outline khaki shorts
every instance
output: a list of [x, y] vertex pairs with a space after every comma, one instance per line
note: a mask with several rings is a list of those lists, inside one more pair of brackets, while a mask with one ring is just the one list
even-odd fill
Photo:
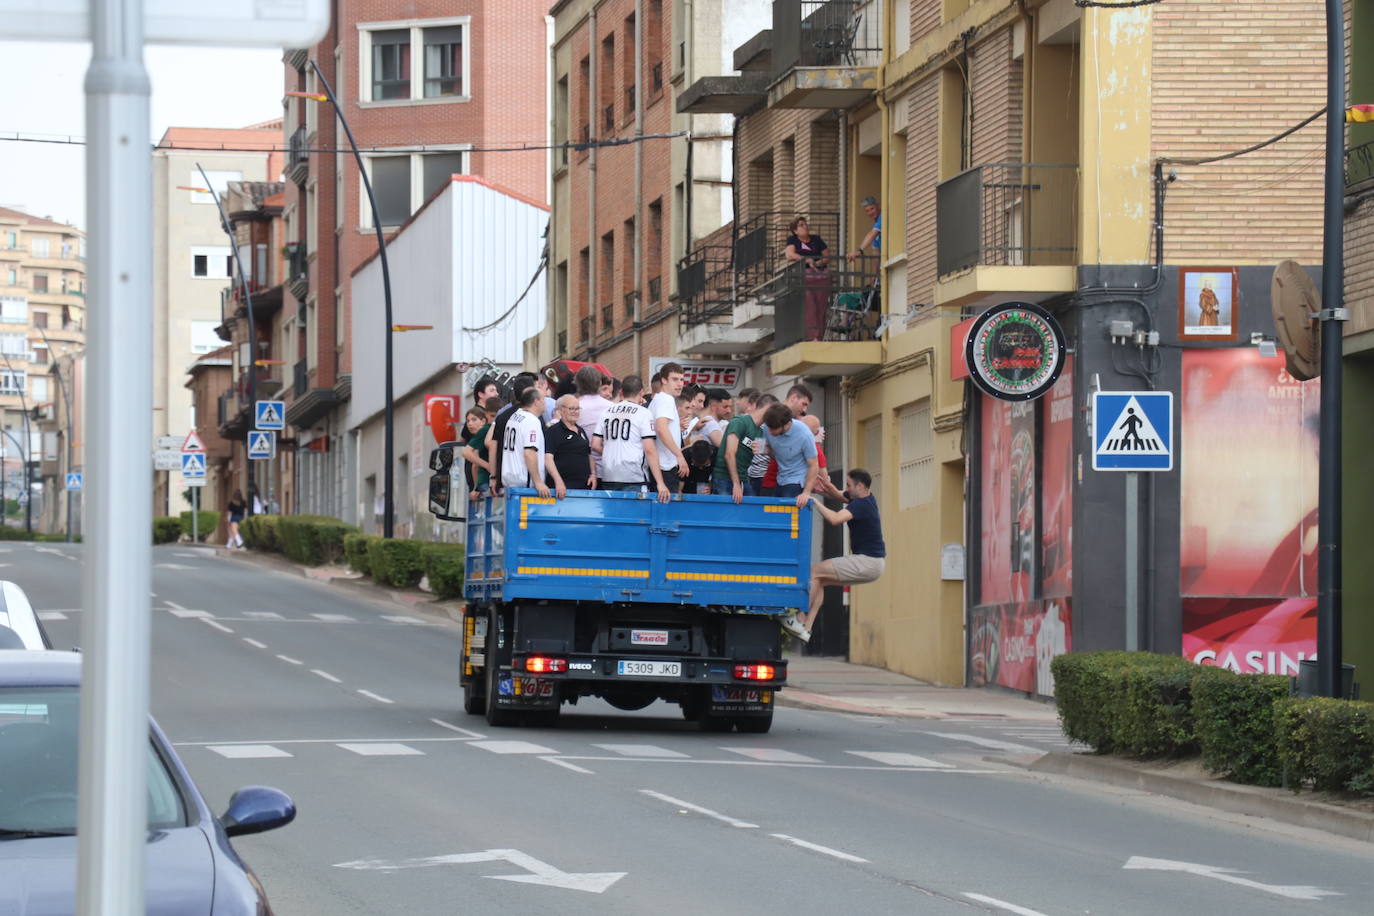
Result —
[[834, 579], [843, 584], [861, 584], [876, 581], [882, 574], [886, 564], [883, 558], [855, 554], [831, 558], [827, 560], [835, 574]]

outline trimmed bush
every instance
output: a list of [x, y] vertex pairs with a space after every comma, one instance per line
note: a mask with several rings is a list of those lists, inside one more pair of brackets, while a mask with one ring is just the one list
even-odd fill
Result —
[[[193, 519], [193, 510], [187, 510], [180, 513], [180, 519], [182, 530], [189, 538], [195, 529], [201, 542], [205, 541], [209, 535], [214, 533], [219, 523], [220, 513], [212, 510], [200, 510], [198, 519]], [[193, 520], [198, 526], [198, 530], [193, 528]]]
[[244, 546], [251, 549], [273, 552], [280, 552], [282, 548], [280, 539], [279, 522], [281, 516], [273, 515], [254, 515], [246, 518], [240, 524], [240, 533], [244, 541]]
[[1056, 704], [1064, 732], [1070, 738], [1088, 745], [1097, 753], [1108, 753], [1113, 750], [1113, 722], [1121, 690], [1118, 673], [1122, 668], [1139, 663], [1140, 654], [1121, 651], [1105, 651], [1062, 654], [1055, 657], [1050, 664], [1054, 680]]
[[153, 541], [154, 545], [169, 543], [177, 541], [181, 534], [181, 522], [179, 518], [173, 517], [154, 517], [153, 522]]
[[364, 575], [371, 575], [368, 545], [373, 536], [366, 535], [361, 533], [349, 533], [344, 536], [343, 543], [345, 556], [350, 566], [356, 571]]
[[1287, 782], [1295, 791], [1308, 784], [1317, 790], [1374, 795], [1374, 703], [1327, 698], [1293, 698], [1278, 699], [1273, 709], [1277, 748]]
[[[65, 532], [61, 533], [40, 533], [35, 535], [34, 540], [39, 542], [56, 543], [62, 543], [66, 542], [66, 537]], [[72, 543], [82, 543], [82, 536], [79, 534], [73, 534]]]
[[427, 543], [422, 550], [425, 574], [427, 575], [430, 589], [441, 599], [462, 598], [465, 573], [465, 547], [460, 544], [436, 543]]
[[367, 547], [372, 578], [380, 584], [398, 588], [411, 588], [417, 586], [424, 573], [423, 547], [428, 543], [415, 540], [374, 537], [369, 540]]
[[344, 554], [343, 539], [346, 534], [358, 532], [357, 528], [330, 517], [307, 515], [286, 515], [277, 517], [276, 528], [280, 538], [281, 550], [288, 558], [296, 562], [312, 566], [337, 562]]
[[1289, 678], [1280, 675], [1240, 674], [1221, 667], [1201, 666], [1194, 672], [1191, 685], [1193, 723], [1204, 764], [1210, 771], [1240, 783], [1264, 786], [1279, 786], [1282, 781], [1282, 766], [1276, 745], [1274, 703], [1289, 696]]
[[27, 531], [23, 528], [17, 528], [4, 525], [0, 525], [0, 541], [29, 541], [35, 539], [35, 535]]
[[1112, 743], [1119, 752], [1141, 757], [1174, 756], [1197, 749], [1191, 705], [1191, 681], [1198, 667], [1181, 656], [1142, 654], [1141, 662], [1119, 669], [1124, 692], [1119, 709], [1113, 720]]

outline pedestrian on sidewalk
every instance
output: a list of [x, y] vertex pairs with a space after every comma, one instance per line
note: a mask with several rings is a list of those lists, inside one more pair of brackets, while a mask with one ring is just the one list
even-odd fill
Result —
[[840, 491], [824, 477], [817, 488], [846, 503], [846, 508], [837, 511], [826, 508], [820, 495], [812, 493], [810, 497], [818, 512], [832, 525], [848, 524], [851, 554], [820, 561], [812, 567], [808, 612], [788, 616], [782, 623], [783, 627], [804, 641], [809, 641], [812, 627], [821, 607], [825, 588], [829, 586], [862, 584], [876, 581], [885, 570], [885, 549], [877, 502], [871, 491], [872, 477], [866, 470], [855, 468], [847, 473], [847, 490]]
[[246, 513], [247, 505], [240, 489], [236, 489], [230, 499], [226, 507], [229, 514], [229, 530], [227, 546], [232, 548], [244, 546], [240, 531], [240, 525], [243, 521]]

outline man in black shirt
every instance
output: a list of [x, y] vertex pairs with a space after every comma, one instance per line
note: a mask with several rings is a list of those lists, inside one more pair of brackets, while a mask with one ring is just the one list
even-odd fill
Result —
[[841, 493], [822, 475], [819, 489], [846, 503], [846, 508], [836, 511], [826, 508], [819, 494], [812, 492], [811, 499], [818, 512], [832, 525], [848, 524], [851, 554], [821, 561], [813, 565], [808, 612], [798, 615], [789, 615], [781, 625], [803, 641], [809, 641], [814, 621], [819, 612], [827, 586], [862, 584], [875, 581], [883, 574], [885, 563], [885, 550], [877, 502], [871, 491], [872, 477], [866, 470], [855, 468], [847, 473], [847, 489]]
[[595, 469], [591, 456], [590, 442], [578, 423], [581, 407], [578, 397], [568, 394], [558, 399], [556, 410], [556, 421], [545, 429], [546, 452], [545, 459], [548, 475], [554, 486], [556, 498], [563, 498], [569, 490], [594, 489], [596, 484]]

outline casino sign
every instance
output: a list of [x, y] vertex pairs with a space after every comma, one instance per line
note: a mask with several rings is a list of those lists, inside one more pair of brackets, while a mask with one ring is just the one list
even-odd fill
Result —
[[980, 315], [970, 327], [966, 344], [966, 358], [970, 377], [983, 392], [1000, 399], [1015, 401], [1033, 400], [1046, 393], [1055, 383], [1063, 366], [1065, 354], [1064, 334], [1054, 317], [1039, 306], [1022, 302], [1010, 302], [997, 305]]

